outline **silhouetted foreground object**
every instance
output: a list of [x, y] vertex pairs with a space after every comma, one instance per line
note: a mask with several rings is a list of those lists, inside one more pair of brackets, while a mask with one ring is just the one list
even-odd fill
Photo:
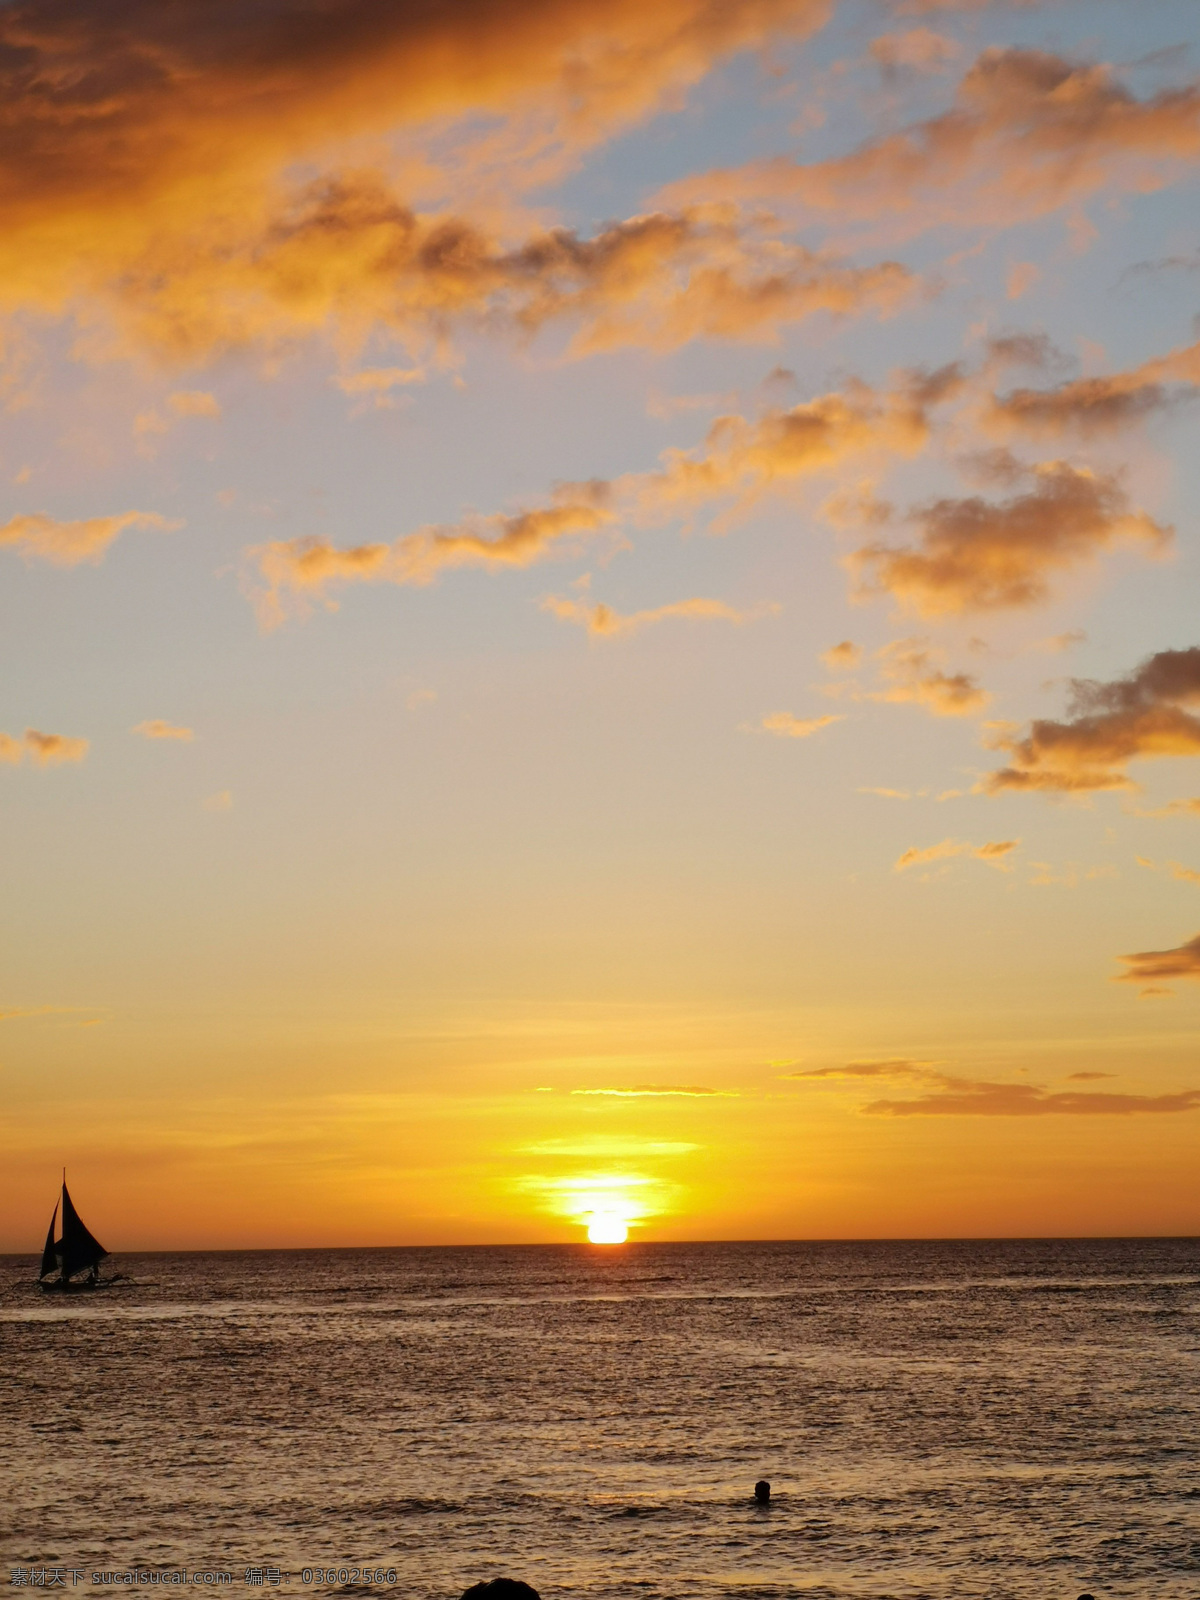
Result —
[[464, 1592], [461, 1600], [540, 1600], [537, 1591], [523, 1581], [501, 1577], [490, 1581], [477, 1583]]
[[1085, 1593], [1079, 1596], [1077, 1600], [1095, 1600], [1095, 1597], [1090, 1594]]
[[757, 1503], [761, 1505], [769, 1504], [771, 1492], [771, 1486], [769, 1481], [765, 1480], [759, 1480], [754, 1487], [754, 1493]]
[[[105, 1288], [117, 1280], [113, 1278], [103, 1280], [99, 1278], [99, 1262], [109, 1254], [86, 1227], [75, 1208], [66, 1186], [64, 1169], [61, 1197], [61, 1237], [55, 1241], [55, 1227], [59, 1214], [59, 1203], [54, 1209], [45, 1242], [39, 1274], [39, 1285], [46, 1291], [68, 1292]], [[88, 1274], [82, 1279], [77, 1276], [81, 1271]]]

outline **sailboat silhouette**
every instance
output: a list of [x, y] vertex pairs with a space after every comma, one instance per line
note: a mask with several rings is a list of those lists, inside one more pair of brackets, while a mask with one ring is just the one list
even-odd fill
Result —
[[[38, 1280], [41, 1288], [48, 1292], [74, 1292], [105, 1288], [119, 1280], [119, 1274], [104, 1280], [99, 1277], [99, 1262], [109, 1254], [84, 1224], [71, 1199], [66, 1183], [64, 1170], [60, 1202], [55, 1205], [44, 1246]], [[61, 1237], [55, 1241], [55, 1229], [61, 1203]]]

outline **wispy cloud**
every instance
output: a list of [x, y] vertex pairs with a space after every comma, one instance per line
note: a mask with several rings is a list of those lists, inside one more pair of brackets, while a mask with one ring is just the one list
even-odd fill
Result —
[[582, 626], [594, 637], [609, 638], [628, 635], [647, 626], [674, 619], [698, 621], [727, 621], [738, 625], [780, 612], [780, 607], [772, 602], [746, 610], [738, 610], [719, 600], [696, 597], [624, 615], [599, 602], [589, 604], [567, 597], [548, 595], [540, 603], [542, 608], [559, 618]]
[[1170, 949], [1138, 952], [1120, 956], [1127, 970], [1114, 981], [1142, 984], [1177, 979], [1200, 979], [1200, 934], [1180, 945]]
[[806, 164], [782, 157], [684, 179], [665, 190], [666, 203], [685, 203], [692, 197], [791, 204], [808, 216], [819, 214], [880, 226], [887, 219], [895, 233], [913, 233], [932, 226], [1011, 224], [1078, 204], [1094, 193], [1143, 192], [1189, 175], [1200, 152], [1200, 86], [1194, 83], [1139, 99], [1108, 65], [1071, 60], [1049, 52], [1017, 47], [985, 49], [961, 79], [953, 106], [940, 114], [870, 140], [848, 155]]
[[834, 698], [921, 706], [935, 716], [952, 717], [975, 715], [984, 709], [991, 697], [972, 673], [947, 671], [947, 652], [926, 638], [908, 637], [895, 640], [875, 651], [871, 657], [883, 686], [877, 689], [866, 689], [856, 680], [836, 680], [825, 685], [823, 692]]
[[781, 1075], [785, 1079], [799, 1081], [833, 1079], [870, 1079], [882, 1077], [908, 1077], [927, 1078], [938, 1064], [932, 1061], [903, 1057], [893, 1057], [874, 1060], [859, 1060], [822, 1068], [804, 1070]]
[[130, 528], [173, 532], [183, 526], [182, 521], [168, 519], [153, 513], [132, 511], [120, 514], [70, 521], [59, 521], [43, 513], [17, 515], [0, 528], [0, 546], [15, 549], [28, 560], [41, 560], [60, 567], [72, 567], [85, 562], [98, 563], [120, 534]]
[[843, 714], [827, 714], [810, 718], [800, 718], [788, 712], [781, 711], [764, 715], [758, 724], [747, 724], [747, 731], [762, 731], [781, 738], [804, 739], [841, 720], [846, 720]]
[[1051, 1091], [1034, 1084], [1011, 1084], [949, 1078], [930, 1094], [907, 1100], [880, 1099], [862, 1108], [868, 1114], [898, 1117], [931, 1116], [1124, 1116], [1186, 1112], [1200, 1107], [1200, 1089], [1157, 1095], [1122, 1094], [1113, 1092]]
[[1160, 807], [1147, 809], [1134, 807], [1130, 808], [1132, 814], [1148, 818], [1165, 818], [1179, 816], [1192, 816], [1200, 818], [1200, 797], [1174, 799]]
[[18, 766], [27, 755], [34, 764], [41, 767], [84, 761], [89, 748], [89, 740], [44, 732], [29, 727], [21, 739], [0, 732], [0, 762]]
[[1020, 840], [991, 841], [977, 846], [968, 842], [947, 838], [939, 843], [925, 848], [912, 847], [904, 852], [894, 864], [893, 870], [897, 872], [905, 871], [914, 866], [927, 864], [937, 861], [967, 855], [1005, 870], [1010, 870], [1010, 865], [1005, 858], [1020, 846]]
[[1200, 886], [1200, 870], [1193, 869], [1173, 860], [1160, 864], [1149, 858], [1138, 856], [1135, 859], [1140, 866], [1152, 871], [1168, 873], [1175, 880]]
[[138, 724], [130, 731], [149, 740], [170, 740], [182, 742], [192, 742], [196, 736], [192, 728], [172, 724], [161, 719], [149, 719]]
[[917, 704], [941, 717], [974, 715], [983, 709], [991, 697], [974, 676], [963, 672], [946, 673], [946, 653], [926, 640], [909, 638], [894, 641], [876, 653], [879, 670], [888, 687], [870, 693], [865, 697], [885, 702]]
[[262, 625], [270, 630], [291, 616], [306, 616], [315, 601], [330, 606], [329, 590], [358, 583], [428, 584], [447, 569], [471, 566], [487, 568], [524, 567], [538, 561], [570, 539], [587, 539], [610, 527], [614, 520], [607, 484], [563, 485], [550, 507], [503, 516], [477, 517], [460, 524], [430, 526], [392, 542], [339, 547], [317, 538], [273, 541], [245, 552], [254, 570], [246, 581]]
[[[33, 1019], [49, 1016], [75, 1016], [89, 1008], [73, 1006], [44, 1005], [33, 1007], [13, 1007], [0, 1010], [0, 1022]], [[91, 1018], [88, 1026], [100, 1019]]]
[[861, 647], [850, 640], [844, 640], [822, 653], [820, 659], [829, 671], [844, 671], [855, 670], [862, 662], [864, 653]]
[[429, 526], [393, 541], [340, 547], [318, 538], [273, 541], [246, 550], [246, 587], [264, 627], [272, 628], [290, 616], [308, 614], [314, 603], [330, 604], [329, 590], [356, 583], [425, 584], [454, 567], [525, 567], [551, 556], [566, 543], [613, 533], [619, 521], [652, 525], [727, 501], [744, 511], [769, 491], [783, 489], [858, 456], [910, 456], [921, 452], [930, 435], [930, 410], [941, 403], [959, 382], [955, 373], [916, 371], [900, 374], [886, 390], [858, 383], [784, 410], [772, 408], [753, 420], [737, 415], [717, 417], [698, 449], [663, 451], [657, 470], [559, 485], [545, 506], [469, 518], [458, 524]]
[[[860, 1108], [865, 1114], [895, 1117], [932, 1116], [1121, 1116], [1180, 1113], [1200, 1108], [1200, 1090], [1186, 1090], [1154, 1096], [1104, 1091], [1055, 1091], [1033, 1083], [1008, 1083], [960, 1077], [939, 1071], [934, 1063], [902, 1058], [871, 1062], [859, 1062], [787, 1075], [794, 1080], [894, 1078], [927, 1087], [928, 1092], [904, 1099], [887, 1098], [871, 1101]], [[1078, 1074], [1079, 1079], [1107, 1075]]]
[[603, 1096], [624, 1098], [659, 1097], [739, 1097], [738, 1092], [696, 1085], [642, 1084], [629, 1087], [610, 1087], [575, 1089], [570, 1092], [574, 1095], [589, 1096]]

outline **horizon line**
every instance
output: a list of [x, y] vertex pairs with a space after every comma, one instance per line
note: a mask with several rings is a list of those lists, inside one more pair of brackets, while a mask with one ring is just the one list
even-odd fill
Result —
[[[441, 1250], [506, 1250], [579, 1249], [606, 1256], [633, 1247], [686, 1247], [732, 1245], [828, 1245], [1126, 1243], [1143, 1242], [1200, 1243], [1200, 1234], [1144, 1233], [1046, 1234], [899, 1235], [726, 1238], [700, 1239], [629, 1239], [620, 1244], [596, 1244], [583, 1237], [563, 1240], [500, 1242], [496, 1241], [437, 1243], [195, 1246], [113, 1249], [107, 1255], [246, 1255], [255, 1254], [424, 1251]], [[38, 1259], [36, 1250], [0, 1251], [0, 1261]]]

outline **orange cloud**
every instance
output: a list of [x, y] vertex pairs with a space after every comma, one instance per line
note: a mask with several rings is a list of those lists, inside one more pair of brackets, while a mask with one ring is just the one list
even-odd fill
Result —
[[702, 447], [693, 451], [664, 451], [661, 471], [627, 477], [619, 482], [638, 511], [653, 517], [736, 494], [746, 505], [774, 486], [834, 468], [854, 457], [874, 454], [913, 456], [925, 446], [930, 432], [929, 409], [947, 395], [952, 380], [944, 374], [904, 374], [893, 388], [879, 391], [859, 382], [787, 409], [772, 408], [753, 422], [737, 414], [716, 418]]
[[779, 606], [773, 604], [742, 612], [720, 601], [698, 597], [624, 615], [616, 612], [603, 603], [586, 604], [569, 598], [550, 595], [543, 598], [540, 606], [559, 618], [585, 627], [590, 634], [597, 637], [615, 637], [629, 634], [645, 626], [676, 618], [695, 620], [722, 620], [740, 624], [780, 611]]
[[1022, 388], [991, 399], [984, 411], [984, 424], [994, 432], [1017, 433], [1030, 437], [1056, 437], [1069, 432], [1095, 437], [1200, 396], [1200, 342], [1155, 358], [1124, 372], [1070, 381], [1048, 389]]
[[185, 742], [191, 742], [195, 737], [194, 731], [188, 727], [173, 725], [161, 719], [150, 719], [135, 726], [131, 731], [148, 739], [157, 740], [171, 740]]
[[1162, 818], [1180, 815], [1190, 815], [1200, 817], [1200, 797], [1175, 799], [1164, 806], [1150, 810], [1134, 808], [1133, 814], [1150, 818]]
[[1003, 858], [1019, 847], [1020, 840], [995, 841], [976, 846], [966, 842], [948, 838], [933, 846], [922, 849], [913, 847], [905, 851], [895, 862], [893, 871], [902, 872], [915, 865], [920, 865], [956, 856], [969, 855], [988, 863], [1001, 866], [1005, 870], [1009, 870]]
[[[1184, 1112], [1200, 1107], [1200, 1089], [1154, 1096], [1092, 1091], [1051, 1092], [1041, 1085], [968, 1079], [934, 1070], [932, 1063], [901, 1059], [859, 1063], [787, 1075], [796, 1079], [897, 1077], [927, 1084], [930, 1092], [909, 1100], [879, 1099], [860, 1108], [867, 1114], [895, 1116], [967, 1116], [1111, 1115], [1164, 1114]], [[1078, 1078], [1102, 1077], [1106, 1074], [1081, 1073]]]
[[1193, 884], [1200, 886], [1200, 871], [1188, 867], [1177, 861], [1169, 860], [1160, 867], [1154, 860], [1138, 855], [1134, 860], [1141, 866], [1152, 871], [1169, 872], [1170, 876], [1177, 881]]
[[881, 1099], [862, 1107], [866, 1114], [896, 1116], [989, 1116], [1108, 1115], [1169, 1114], [1189, 1111], [1200, 1107], [1200, 1089], [1154, 1096], [1105, 1092], [1067, 1091], [1051, 1092], [1037, 1085], [945, 1078], [944, 1085], [928, 1095], [908, 1100]]
[[1040, 270], [1035, 264], [1027, 262], [1019, 262], [1013, 264], [1008, 273], [1006, 287], [1007, 297], [1011, 300], [1019, 299], [1035, 286], [1041, 276]]
[[991, 697], [973, 676], [962, 672], [951, 674], [944, 672], [945, 652], [919, 639], [901, 639], [891, 643], [876, 654], [882, 676], [889, 684], [888, 688], [870, 693], [867, 698], [890, 703], [911, 703], [921, 705], [937, 716], [959, 716], [972, 715], [983, 709]]
[[338, 547], [316, 538], [274, 541], [246, 550], [247, 588], [264, 627], [275, 627], [290, 615], [304, 615], [334, 587], [352, 583], [424, 584], [452, 566], [523, 567], [547, 557], [567, 539], [589, 537], [613, 527], [622, 509], [628, 518], [651, 524], [727, 498], [746, 508], [764, 493], [836, 467], [857, 455], [919, 453], [930, 435], [930, 411], [960, 385], [957, 368], [931, 373], [916, 371], [901, 374], [890, 389], [876, 390], [860, 382], [785, 410], [772, 408], [753, 421], [736, 414], [717, 417], [699, 449], [663, 451], [659, 470], [559, 486], [549, 506], [502, 515], [479, 516], [455, 525], [430, 527], [388, 543]]
[[896, 261], [861, 268], [759, 234], [731, 208], [693, 207], [677, 214], [655, 213], [608, 225], [591, 238], [557, 227], [508, 245], [466, 217], [443, 213], [419, 214], [399, 199], [379, 173], [342, 174], [313, 187], [283, 214], [237, 240], [220, 233], [209, 245], [193, 244], [168, 266], [156, 258], [124, 275], [125, 313], [141, 340], [188, 358], [256, 342], [279, 342], [300, 333], [334, 329], [360, 337], [372, 326], [385, 326], [410, 346], [429, 346], [460, 324], [533, 332], [555, 321], [574, 327], [573, 349], [579, 354], [631, 344], [669, 349], [698, 337], [770, 339], [779, 325], [823, 311], [841, 315], [869, 311], [887, 315], [915, 292], [918, 280]]
[[0, 736], [0, 758], [14, 764], [19, 763], [27, 752], [34, 765], [45, 766], [84, 761], [89, 748], [89, 740], [46, 733], [29, 727], [20, 743], [8, 735]]
[[222, 410], [215, 396], [205, 390], [175, 391], [168, 396], [167, 405], [178, 417], [196, 417], [221, 418]]
[[918, 542], [904, 547], [872, 542], [848, 558], [863, 593], [888, 593], [924, 617], [1030, 605], [1046, 599], [1051, 574], [1085, 563], [1117, 542], [1140, 542], [1162, 550], [1173, 533], [1141, 511], [1132, 510], [1117, 478], [1053, 460], [1034, 467], [1032, 489], [996, 504], [977, 496], [941, 499], [916, 509], [907, 519], [918, 529]]
[[988, 224], [1035, 218], [1103, 191], [1144, 192], [1189, 174], [1200, 151], [1200, 88], [1194, 83], [1139, 100], [1106, 65], [1074, 62], [1038, 49], [985, 49], [961, 80], [952, 109], [870, 142], [846, 156], [806, 165], [781, 158], [686, 180], [667, 189], [667, 198], [685, 204], [690, 197], [792, 201], [806, 210], [869, 223], [889, 216], [909, 231], [935, 225]]
[[[652, 7], [621, 0], [466, 0], [450, 8], [394, 6], [383, 0], [332, 0], [316, 9], [295, 0], [256, 6], [217, 0], [168, 8], [137, 0], [66, 12], [51, 0], [0, 9], [0, 187], [6, 199], [0, 274], [6, 300], [60, 308], [79, 292], [108, 296], [163, 350], [197, 350], [237, 334], [239, 294], [247, 295], [241, 331], [277, 316], [311, 325], [343, 295], [381, 296], [397, 231], [358, 209], [365, 235], [337, 240], [329, 209], [364, 187], [380, 192], [382, 174], [356, 177], [354, 163], [389, 134], [406, 133], [405, 155], [391, 164], [429, 191], [500, 173], [510, 187], [538, 183], [579, 150], [677, 99], [725, 56], [781, 36], [803, 37], [826, 21], [831, 0], [662, 0]], [[449, 287], [462, 228], [450, 218], [416, 232], [443, 289]], [[301, 165], [318, 174], [308, 200], [288, 197], [283, 175]], [[782, 271], [800, 297], [848, 292], [837, 284], [800, 286], [795, 260]], [[472, 278], [469, 248], [460, 263], [464, 282]], [[397, 256], [392, 276], [404, 279], [404, 258]], [[752, 288], [770, 296], [770, 284], [755, 277]]]
[[935, 1066], [933, 1062], [908, 1058], [886, 1058], [879, 1060], [852, 1061], [838, 1066], [800, 1071], [781, 1075], [788, 1080], [813, 1080], [851, 1078], [902, 1077], [927, 1078]]
[[831, 714], [805, 719], [798, 718], [789, 712], [777, 712], [765, 715], [757, 726], [761, 730], [783, 738], [800, 739], [809, 737], [826, 727], [845, 719], [843, 715]]
[[395, 387], [425, 382], [427, 374], [424, 367], [407, 368], [389, 367], [385, 368], [368, 368], [336, 377], [334, 381], [343, 392], [350, 395], [383, 393]]
[[989, 794], [1007, 790], [1086, 791], [1136, 787], [1125, 770], [1129, 761], [1156, 757], [1200, 755], [1200, 719], [1185, 708], [1200, 705], [1200, 647], [1159, 652], [1126, 677], [1108, 683], [1073, 679], [1070, 715], [1065, 720], [1035, 720], [1023, 739], [1002, 734], [993, 746], [1010, 752], [1010, 765], [989, 775], [980, 787]]
[[291, 615], [306, 615], [315, 599], [328, 605], [327, 590], [348, 584], [374, 582], [413, 585], [428, 584], [444, 569], [473, 565], [487, 568], [524, 567], [540, 559], [566, 539], [592, 536], [613, 523], [613, 514], [607, 507], [608, 485], [597, 483], [562, 486], [552, 507], [504, 516], [481, 517], [455, 526], [432, 526], [388, 543], [341, 547], [313, 538], [271, 542], [245, 552], [266, 585], [264, 589], [252, 575], [248, 584], [263, 627], [272, 628]]
[[820, 658], [823, 664], [831, 671], [852, 670], [862, 663], [863, 649], [849, 640], [845, 640], [825, 651]]
[[1139, 952], [1120, 956], [1119, 960], [1126, 964], [1128, 970], [1114, 981], [1140, 983], [1183, 978], [1200, 979], [1200, 934], [1180, 946], [1169, 950]]
[[97, 517], [75, 521], [58, 521], [43, 513], [18, 515], [0, 528], [0, 547], [7, 546], [18, 550], [27, 560], [39, 559], [58, 566], [69, 567], [85, 562], [98, 563], [118, 536], [127, 528], [141, 528], [172, 532], [183, 526], [182, 521], [172, 521], [153, 513], [132, 511], [118, 515]]

